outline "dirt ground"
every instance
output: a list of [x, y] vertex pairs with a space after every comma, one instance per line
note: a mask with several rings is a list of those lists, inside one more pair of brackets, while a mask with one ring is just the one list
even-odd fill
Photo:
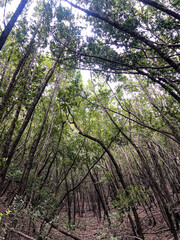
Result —
[[[131, 228], [130, 223], [126, 216], [122, 222], [112, 215], [111, 218], [111, 225], [109, 228], [107, 221], [105, 220], [98, 221], [97, 217], [92, 214], [94, 213], [87, 211], [81, 217], [77, 216], [76, 219], [76, 225], [74, 230], [69, 230], [66, 223], [62, 219], [58, 227], [58, 228], [73, 235], [77, 237], [81, 240], [99, 240], [103, 239], [112, 240], [130, 240], [135, 239], [132, 232]], [[152, 212], [156, 222], [155, 226], [153, 226], [153, 223], [150, 218], [148, 219], [147, 215], [143, 209], [139, 208], [138, 212], [141, 219], [141, 221], [146, 240], [173, 240], [173, 237], [162, 218], [160, 213], [155, 206]], [[3, 200], [1, 197], [0, 202], [0, 211], [3, 215], [3, 218], [0, 224], [0, 240], [4, 240], [5, 232], [6, 231], [6, 240], [23, 240], [27, 238], [17, 233], [9, 231], [5, 230], [5, 225], [11, 227], [9, 223], [12, 222], [13, 217], [13, 212], [7, 215], [8, 208], [3, 204]], [[36, 235], [34, 234], [32, 229], [29, 229], [29, 224], [28, 219], [22, 217], [22, 219], [18, 219], [18, 224], [16, 223], [15, 230], [19, 231], [24, 234], [30, 237], [29, 239], [37, 239]], [[72, 240], [72, 238], [67, 236], [52, 228], [48, 238], [42, 237], [42, 239], [55, 240]], [[36, 221], [36, 231], [40, 226], [41, 220]], [[49, 226], [45, 225], [47, 230], [43, 229], [45, 233], [49, 230]]]

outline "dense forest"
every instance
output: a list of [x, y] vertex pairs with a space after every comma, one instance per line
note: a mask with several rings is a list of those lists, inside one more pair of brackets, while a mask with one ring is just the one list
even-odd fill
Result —
[[[0, 30], [0, 239], [12, 240], [28, 239], [32, 240], [55, 239], [96, 240], [100, 239], [117, 240], [180, 240], [180, 113], [179, 109], [180, 97], [179, 79], [180, 75], [180, 5], [178, 0], [44, 0], [5, 0], [0, 2], [1, 17]], [[15, 2], [20, 4], [13, 8]]]

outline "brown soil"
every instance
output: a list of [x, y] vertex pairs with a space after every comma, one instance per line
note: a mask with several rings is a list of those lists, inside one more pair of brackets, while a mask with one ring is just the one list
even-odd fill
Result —
[[[123, 222], [112, 216], [111, 219], [113, 225], [109, 228], [106, 220], [98, 221], [97, 217], [94, 216], [93, 213], [88, 211], [81, 217], [77, 216], [76, 221], [76, 225], [75, 230], [68, 232], [75, 236], [82, 240], [98, 240], [102, 239], [113, 240], [130, 240], [135, 239], [133, 235], [129, 221], [127, 217], [124, 218]], [[173, 237], [163, 220], [159, 211], [154, 207], [153, 211], [152, 211], [156, 221], [156, 225], [154, 227], [144, 210], [140, 208], [138, 212], [141, 219], [146, 240], [173, 240]], [[7, 225], [11, 228], [10, 223], [13, 218], [13, 213], [7, 216], [6, 213], [7, 209], [4, 205], [1, 197], [0, 202], [0, 213], [3, 213], [3, 223], [4, 224], [0, 223], [0, 240], [3, 240], [4, 233], [3, 228], [3, 224]], [[36, 235], [33, 233], [32, 229], [28, 229], [29, 227], [29, 220], [23, 217], [18, 220], [15, 229], [20, 231], [23, 233], [33, 237], [37, 239]], [[72, 240], [72, 238], [68, 237], [54, 229], [51, 229], [50, 236], [49, 234], [48, 240]], [[6, 240], [22, 240], [27, 238], [23, 237], [18, 234], [11, 232]], [[67, 225], [62, 219], [58, 227], [68, 233]], [[37, 220], [36, 225], [38, 231], [41, 222]], [[49, 226], [46, 225], [47, 231], [49, 230]]]

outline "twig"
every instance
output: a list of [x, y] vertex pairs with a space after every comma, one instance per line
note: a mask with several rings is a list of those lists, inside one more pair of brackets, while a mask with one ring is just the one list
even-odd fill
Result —
[[136, 236], [124, 235], [122, 236], [127, 237], [134, 239], [144, 240], [141, 238]]

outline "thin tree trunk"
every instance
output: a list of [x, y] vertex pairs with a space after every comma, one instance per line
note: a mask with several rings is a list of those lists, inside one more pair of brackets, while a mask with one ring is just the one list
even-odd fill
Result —
[[52, 67], [53, 68], [50, 68], [46, 74], [40, 87], [29, 109], [18, 133], [14, 141], [8, 154], [8, 158], [6, 162], [6, 166], [0, 171], [0, 191], [2, 186], [3, 187], [4, 182], [8, 168], [10, 164], [16, 148], [29, 122], [37, 104], [44, 91], [44, 90], [52, 76], [54, 72], [56, 66], [58, 62], [58, 59], [57, 59]]
[[[108, 211], [104, 202], [102, 196], [96, 183], [96, 181], [91, 172], [90, 170], [90, 176], [93, 183], [95, 189], [97, 193], [99, 199], [102, 205], [104, 212], [105, 216], [106, 215], [108, 222], [109, 226], [111, 226], [111, 222]], [[89, 171], [89, 168], [88, 169]]]
[[16, 10], [11, 18], [9, 22], [2, 33], [0, 37], [0, 50], [1, 50], [7, 39], [7, 37], [8, 37], [18, 18], [22, 12], [25, 7], [26, 3], [27, 5], [28, 0], [21, 0], [21, 1]]

